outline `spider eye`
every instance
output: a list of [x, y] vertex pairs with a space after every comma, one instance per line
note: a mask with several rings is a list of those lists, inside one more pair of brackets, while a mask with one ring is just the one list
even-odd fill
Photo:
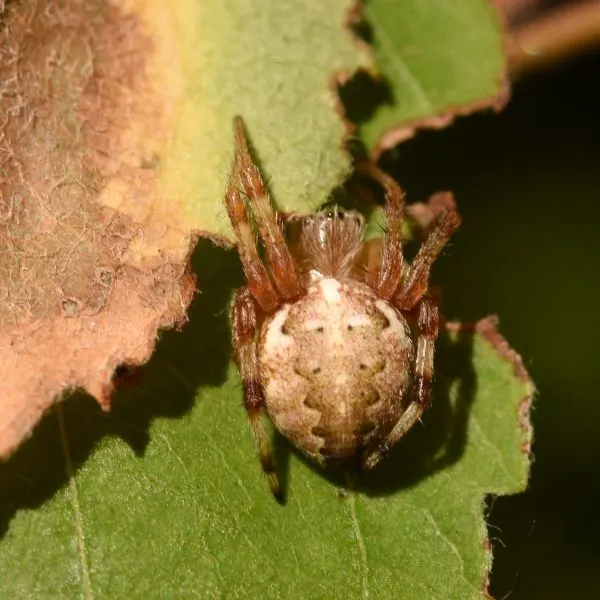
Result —
[[327, 211], [326, 215], [327, 219], [331, 221], [335, 219], [338, 219], [343, 220], [345, 217], [346, 212], [341, 209], [336, 207]]

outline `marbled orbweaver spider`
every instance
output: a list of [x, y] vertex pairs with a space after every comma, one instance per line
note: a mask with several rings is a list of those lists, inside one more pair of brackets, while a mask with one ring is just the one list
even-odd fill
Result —
[[[281, 492], [261, 414], [264, 407], [277, 429], [302, 452], [322, 465], [357, 458], [364, 469], [371, 469], [414, 424], [429, 405], [433, 372], [434, 345], [438, 334], [438, 308], [435, 300], [427, 293], [430, 268], [461, 220], [452, 206], [439, 215], [410, 265], [403, 258], [402, 227], [405, 209], [404, 193], [394, 180], [370, 162], [358, 164], [358, 172], [377, 181], [385, 190], [386, 232], [375, 259], [364, 260], [365, 253], [364, 220], [358, 213], [326, 210], [301, 218], [298, 242], [288, 245], [279, 215], [273, 209], [258, 168], [251, 157], [242, 119], [235, 117], [235, 154], [225, 203], [235, 235], [247, 284], [236, 291], [232, 307], [232, 332], [234, 356], [243, 382], [244, 400], [263, 470], [266, 474], [272, 493], [279, 499]], [[264, 262], [259, 251], [256, 230], [264, 251]]]

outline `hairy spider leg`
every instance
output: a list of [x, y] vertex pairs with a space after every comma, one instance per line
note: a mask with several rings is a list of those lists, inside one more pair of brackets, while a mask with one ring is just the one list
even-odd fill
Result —
[[238, 244], [238, 251], [249, 289], [260, 307], [264, 312], [270, 312], [276, 309], [279, 302], [279, 297], [271, 282], [266, 268], [259, 256], [255, 238], [250, 220], [246, 209], [246, 205], [239, 191], [235, 186], [232, 177], [225, 195], [225, 202], [227, 210]]
[[435, 344], [439, 329], [439, 313], [437, 304], [433, 298], [425, 296], [419, 300], [417, 327], [418, 331], [415, 361], [415, 372], [409, 405], [392, 430], [378, 446], [363, 457], [363, 469], [372, 469], [406, 433], [416, 422], [430, 405]]
[[258, 452], [262, 468], [266, 475], [272, 493], [278, 501], [282, 501], [281, 489], [275, 468], [269, 442], [262, 418], [262, 409], [264, 405], [264, 396], [259, 377], [259, 371], [256, 340], [258, 321], [257, 306], [249, 286], [244, 286], [238, 289], [234, 297], [232, 308], [232, 332], [234, 356], [241, 375], [244, 394], [244, 403], [249, 419], [252, 432]]
[[461, 223], [460, 217], [454, 208], [449, 208], [448, 210], [440, 214], [433, 228], [419, 249], [415, 258], [408, 268], [406, 274], [393, 298], [393, 304], [401, 310], [412, 310], [427, 291], [429, 280], [430, 269], [451, 236]]
[[387, 300], [391, 298], [397, 290], [402, 274], [404, 263], [402, 245], [402, 236], [403, 216], [405, 204], [405, 193], [395, 180], [381, 170], [372, 162], [364, 161], [356, 165], [357, 172], [369, 176], [384, 188], [386, 201], [385, 211], [386, 217], [386, 234], [383, 239], [383, 243], [379, 265], [369, 270], [366, 277], [366, 281], [375, 292], [382, 298]]
[[285, 240], [281, 226], [273, 209], [258, 167], [253, 161], [249, 150], [247, 137], [241, 117], [237, 116], [234, 120], [234, 124], [236, 147], [232, 176], [239, 180], [246, 194], [268, 258], [275, 286], [282, 298], [287, 301], [296, 299], [301, 294], [301, 286], [299, 276], [290, 251]]

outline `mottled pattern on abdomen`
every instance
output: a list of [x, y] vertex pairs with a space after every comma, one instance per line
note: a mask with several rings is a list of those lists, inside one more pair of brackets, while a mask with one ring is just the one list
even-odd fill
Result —
[[380, 299], [365, 285], [355, 281], [339, 282], [333, 279], [324, 279], [312, 285], [305, 297], [294, 304], [284, 306], [263, 325], [259, 347], [260, 369], [267, 410], [277, 428], [298, 447], [318, 461], [349, 458], [362, 448], [384, 438], [405, 408], [405, 398], [410, 386], [414, 350], [407, 324], [402, 315], [388, 303]]

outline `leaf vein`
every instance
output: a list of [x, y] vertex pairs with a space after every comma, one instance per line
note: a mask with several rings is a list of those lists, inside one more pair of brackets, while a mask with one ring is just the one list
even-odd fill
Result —
[[494, 453], [497, 459], [497, 463], [499, 467], [509, 480], [518, 490], [522, 486], [521, 482], [516, 479], [511, 473], [504, 460], [503, 454], [493, 442], [489, 439], [484, 430], [478, 422], [476, 418], [471, 419], [472, 424], [476, 429], [480, 436], [481, 441]]
[[375, 14], [370, 13], [369, 18], [374, 26], [376, 25], [380, 43], [385, 52], [390, 58], [390, 66], [396, 73], [400, 81], [404, 81], [411, 89], [415, 95], [415, 99], [421, 106], [421, 112], [434, 112], [434, 107], [425, 89], [411, 71], [406, 62], [402, 57], [400, 51], [395, 49], [392, 41], [387, 34], [386, 29]]
[[75, 469], [70, 455], [67, 435], [62, 406], [58, 403], [57, 408], [57, 414], [61, 444], [63, 455], [65, 462], [65, 468], [68, 476], [70, 497], [74, 515], [77, 546], [82, 584], [82, 589], [83, 597], [87, 600], [93, 600], [94, 596], [89, 567], [86, 547], [83, 523], [83, 517], [79, 500], [78, 490], [75, 478]]
[[368, 577], [369, 574], [366, 548], [356, 511], [356, 494], [352, 493], [349, 499], [349, 511], [355, 537], [357, 541], [358, 545], [361, 568], [362, 596], [363, 600], [367, 600], [370, 596]]
[[466, 584], [477, 592], [479, 592], [478, 587], [467, 579], [465, 575], [465, 567], [463, 558], [457, 546], [441, 529], [438, 524], [436, 519], [429, 509], [424, 507], [420, 507], [427, 520], [430, 524], [439, 538], [449, 547], [451, 551], [456, 557], [460, 564], [460, 577]]

